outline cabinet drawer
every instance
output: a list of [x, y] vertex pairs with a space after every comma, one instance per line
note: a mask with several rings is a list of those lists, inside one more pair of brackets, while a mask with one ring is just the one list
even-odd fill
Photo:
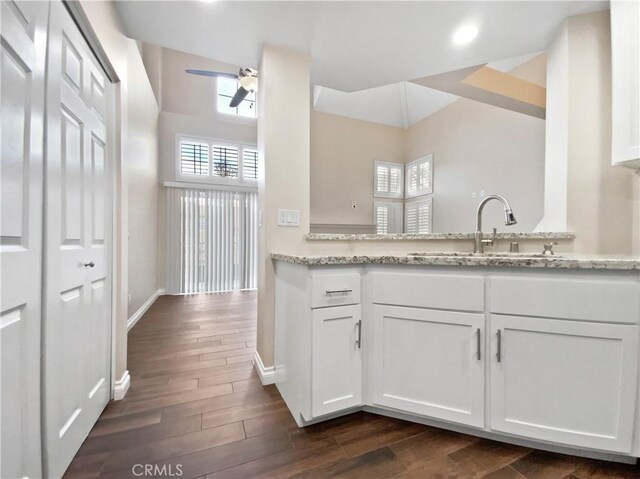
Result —
[[527, 277], [515, 275], [502, 275], [491, 278], [490, 299], [491, 311], [495, 313], [550, 318], [574, 319], [576, 320], [631, 324], [638, 323], [640, 314], [640, 284], [636, 278], [617, 278], [606, 276], [571, 277], [555, 274], [551, 276]]
[[371, 278], [372, 303], [402, 306], [475, 312], [484, 311], [484, 279], [482, 275], [473, 274], [437, 273], [420, 272], [416, 273], [398, 273], [374, 272], [370, 274]]
[[360, 304], [361, 288], [360, 282], [361, 278], [359, 273], [343, 273], [341, 274], [317, 274], [312, 276], [311, 283], [311, 308], [356, 304]]

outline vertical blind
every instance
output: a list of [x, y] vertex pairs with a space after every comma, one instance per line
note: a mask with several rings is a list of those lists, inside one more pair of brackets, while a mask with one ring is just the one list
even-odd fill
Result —
[[167, 286], [169, 294], [231, 291], [234, 290], [255, 289], [257, 285], [257, 194], [253, 192], [244, 192], [175, 188], [167, 188], [168, 223]]

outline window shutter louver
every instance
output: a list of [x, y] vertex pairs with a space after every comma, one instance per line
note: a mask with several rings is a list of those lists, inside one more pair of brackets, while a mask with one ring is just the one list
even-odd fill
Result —
[[378, 197], [397, 198], [402, 198], [403, 192], [403, 179], [404, 165], [395, 163], [381, 162], [375, 162], [375, 170], [374, 187], [375, 189], [374, 196]]
[[389, 180], [389, 168], [384, 166], [377, 166], [377, 192], [388, 192], [389, 190], [388, 186]]
[[205, 143], [183, 140], [180, 143], [180, 168], [181, 174], [190, 175], [200, 175], [207, 176], [209, 173], [209, 146]]
[[429, 234], [432, 230], [432, 199], [430, 198], [425, 200], [410, 202], [406, 204], [406, 217], [405, 224], [406, 233], [415, 234]]
[[243, 175], [245, 179], [257, 179], [257, 168], [258, 152], [254, 150], [243, 149]]
[[212, 149], [212, 168], [213, 176], [236, 178], [238, 177], [238, 149], [233, 147], [214, 145]]
[[407, 174], [406, 183], [406, 197], [409, 198], [433, 193], [433, 178], [432, 169], [433, 155], [428, 155], [424, 157], [408, 163], [406, 167]]
[[376, 202], [374, 205], [374, 221], [376, 225], [376, 232], [379, 234], [402, 233], [402, 203], [380, 203]]

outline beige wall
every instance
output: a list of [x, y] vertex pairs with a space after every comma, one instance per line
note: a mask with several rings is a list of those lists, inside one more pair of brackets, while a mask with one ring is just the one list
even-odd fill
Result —
[[542, 227], [549, 226], [566, 229], [575, 232], [577, 236], [574, 246], [576, 252], [593, 253], [630, 253], [638, 250], [638, 219], [637, 175], [630, 169], [611, 166], [611, 61], [609, 11], [573, 16], [566, 21], [555, 39], [550, 52], [548, 110], [554, 121], [548, 121], [547, 127], [551, 140], [547, 145], [546, 165], [547, 170], [545, 216]]
[[[262, 56], [259, 79], [260, 84], [258, 129], [259, 177], [258, 202], [262, 219], [259, 229], [258, 268], [258, 300], [257, 351], [266, 367], [274, 364], [275, 310], [274, 304], [275, 288], [274, 269], [270, 254], [274, 252], [302, 252], [307, 248], [302, 236], [309, 231], [310, 187], [310, 58], [304, 55], [265, 44]], [[300, 210], [300, 227], [277, 227], [277, 210], [282, 208]]]
[[[81, 4], [89, 21], [121, 82], [116, 87], [116, 100], [119, 113], [117, 117], [114, 147], [116, 151], [116, 162], [113, 166], [116, 174], [116, 196], [114, 216], [114, 236], [116, 240], [114, 247], [115, 263], [114, 280], [115, 285], [114, 298], [114, 374], [113, 381], [120, 380], [125, 372], [127, 365], [127, 332], [126, 325], [128, 317], [127, 298], [129, 290], [128, 279], [130, 266], [129, 261], [128, 224], [129, 209], [128, 192], [128, 181], [129, 165], [135, 165], [138, 160], [137, 156], [145, 146], [155, 143], [153, 117], [157, 110], [157, 106], [148, 82], [142, 81], [145, 74], [137, 44], [123, 34], [112, 2], [82, 0]], [[144, 161], [145, 167], [152, 168], [152, 148], [149, 146], [149, 154]], [[147, 226], [155, 232], [153, 209]], [[152, 178], [146, 184], [152, 191], [153, 172], [146, 179]], [[136, 134], [142, 135], [144, 140], [139, 142]], [[149, 281], [155, 281], [152, 276]], [[130, 131], [130, 124], [134, 125]]]
[[[378, 160], [404, 163], [404, 131], [400, 128], [314, 111], [311, 115], [311, 223], [352, 224], [373, 224], [373, 193], [374, 161]], [[356, 208], [351, 207], [354, 200], [357, 204]]]
[[[544, 120], [466, 99], [460, 99], [409, 128], [406, 138], [406, 147], [407, 162], [430, 153], [434, 155], [433, 232], [469, 232], [475, 230], [475, 211], [482, 198], [478, 195], [483, 189], [486, 195], [496, 193], [505, 196], [509, 201], [518, 220], [517, 226], [505, 227], [502, 207], [497, 203], [486, 205], [484, 219], [484, 229], [490, 231], [490, 227], [497, 227], [499, 231], [533, 231], [543, 215], [544, 175]], [[472, 197], [474, 191], [478, 196]]]
[[568, 168], [569, 174], [567, 211], [569, 228], [579, 233], [575, 243], [576, 252], [630, 253], [632, 248], [633, 206], [633, 172], [629, 169], [611, 166], [611, 79], [610, 26], [609, 11], [571, 17], [567, 23], [569, 39], [569, 156]]
[[129, 235], [128, 270], [128, 317], [132, 316], [158, 289], [158, 256], [159, 170], [157, 127], [158, 121], [158, 106], [138, 50], [129, 45], [127, 79], [129, 88], [128, 95], [129, 114], [127, 136], [128, 152], [125, 164], [128, 187], [128, 231]]
[[[311, 131], [311, 223], [370, 224], [373, 220], [373, 166], [375, 160], [408, 162], [430, 153], [434, 153], [434, 232], [469, 232], [475, 229], [475, 210], [481, 197], [472, 197], [472, 192], [501, 193], [509, 199], [519, 221], [517, 231], [533, 231], [543, 214], [545, 122], [541, 119], [467, 99], [460, 99], [413, 125], [407, 130], [319, 112], [312, 112]], [[523, 79], [544, 86], [546, 82], [546, 55], [540, 55], [509, 73]], [[487, 206], [485, 224], [506, 231], [501, 210], [498, 204]], [[359, 204], [355, 210], [350, 206], [354, 199]]]

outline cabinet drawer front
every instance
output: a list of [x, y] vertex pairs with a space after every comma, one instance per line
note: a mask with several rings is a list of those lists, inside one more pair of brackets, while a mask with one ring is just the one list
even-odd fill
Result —
[[362, 277], [357, 273], [342, 273], [340, 274], [313, 274], [311, 281], [311, 307], [315, 308], [354, 304], [360, 304], [361, 288], [360, 282]]
[[484, 427], [484, 328], [485, 318], [483, 314], [443, 311], [376, 305], [373, 309], [373, 362], [372, 366], [373, 386], [372, 391], [375, 404], [425, 416], [477, 427]]
[[495, 313], [540, 317], [570, 319], [615, 323], [623, 323], [636, 324], [640, 319], [640, 283], [634, 278], [592, 277], [579, 278], [555, 275], [551, 276], [527, 277], [512, 275], [502, 275], [491, 278], [490, 309]]
[[638, 327], [629, 325], [614, 325], [509, 316], [491, 316], [491, 323], [491, 429], [497, 431], [565, 445], [590, 448], [613, 452], [630, 453], [632, 443], [637, 377]]
[[361, 336], [360, 305], [353, 305], [330, 308], [317, 309], [312, 312], [312, 392], [311, 410], [313, 418], [361, 405], [361, 368], [361, 348], [359, 342]]
[[372, 303], [385, 304], [403, 306], [478, 312], [484, 310], [484, 276], [471, 274], [431, 273], [422, 272], [414, 273], [397, 273], [371, 272]]

